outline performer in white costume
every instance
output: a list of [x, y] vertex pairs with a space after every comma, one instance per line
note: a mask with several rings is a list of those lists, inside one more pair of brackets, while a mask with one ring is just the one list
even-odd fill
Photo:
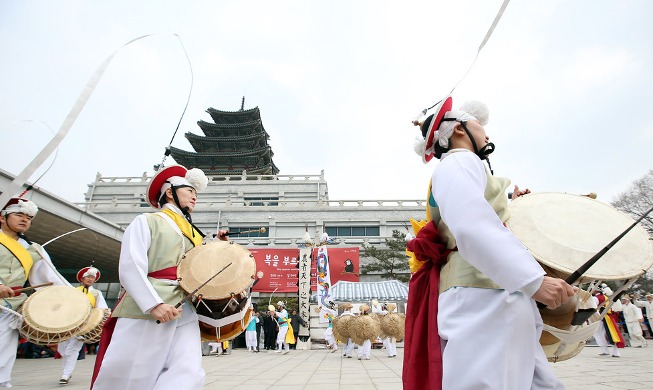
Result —
[[[346, 341], [342, 340], [341, 341], [345, 342], [345, 346], [343, 348], [343, 352], [342, 356], [348, 358], [352, 358], [352, 354], [354, 349], [356, 345], [350, 337]], [[339, 317], [349, 316], [354, 317], [354, 314], [350, 311], [354, 306], [350, 303], [344, 303], [339, 306], [343, 309], [343, 313]]]
[[0, 213], [0, 223], [1, 227], [0, 238], [0, 388], [11, 388], [11, 374], [15, 361], [19, 335], [17, 330], [22, 322], [22, 318], [16, 313], [28, 296], [24, 293], [15, 294], [15, 290], [21, 288], [27, 279], [31, 285], [38, 285], [51, 282], [56, 285], [70, 285], [57, 271], [48, 255], [42, 247], [29, 241], [25, 235], [38, 211], [36, 204], [30, 200], [14, 197], [5, 205]]
[[[369, 339], [365, 339], [361, 345], [359, 345], [357, 352], [358, 360], [370, 360], [372, 341]], [[366, 316], [370, 314], [371, 310], [370, 306], [364, 303], [359, 306], [360, 316]]]
[[324, 311], [327, 313], [329, 324], [324, 333], [324, 337], [327, 344], [327, 348], [329, 348], [331, 352], [335, 352], [338, 348], [337, 343], [333, 334], [333, 319], [337, 317], [337, 311], [335, 308], [335, 303], [329, 300], [329, 307], [324, 307]]
[[[178, 165], [164, 168], [150, 182], [147, 195], [150, 205], [160, 212], [140, 215], [125, 229], [119, 263], [119, 278], [125, 292], [104, 328], [95, 367], [93, 389], [202, 389], [205, 374], [202, 366], [201, 341], [197, 315], [192, 305], [185, 301], [179, 310], [173, 306], [187, 298], [177, 283], [176, 268], [185, 252], [202, 243], [203, 235], [192, 223], [190, 216], [196, 205], [198, 193], [206, 187], [208, 180], [200, 169], [188, 169]], [[111, 326], [115, 326], [110, 343], [106, 342]], [[218, 237], [226, 241], [225, 231], [218, 231]]]
[[[58, 344], [57, 350], [62, 357], [63, 364], [63, 371], [59, 383], [63, 385], [68, 384], [76, 366], [77, 361], [80, 351], [83, 346], [84, 342], [82, 338], [74, 337]], [[87, 295], [92, 307], [96, 308], [109, 309], [101, 291], [96, 289], [92, 286], [101, 276], [100, 271], [94, 267], [84, 267], [77, 274], [77, 280], [82, 284], [76, 288]]]
[[285, 354], [289, 353], [289, 345], [286, 341], [286, 335], [288, 331], [288, 314], [285, 308], [285, 303], [280, 300], [277, 304], [277, 311], [273, 311], [274, 316], [277, 322], [279, 332], [278, 333], [276, 342], [278, 346], [276, 353], [281, 353]]
[[623, 307], [623, 314], [629, 334], [631, 347], [647, 347], [647, 342], [643, 335], [641, 324], [644, 321], [641, 309], [633, 304], [629, 295], [625, 294], [621, 300]]
[[643, 301], [636, 299], [640, 296], [636, 293], [634, 293], [633, 298], [633, 302], [637, 307], [645, 309], [646, 313], [646, 317], [648, 321], [649, 332], [653, 337], [653, 294], [646, 294], [646, 301]]
[[[415, 149], [427, 162], [433, 155], [441, 160], [432, 174], [427, 210], [429, 222], [408, 245], [414, 250], [429, 229], [437, 229], [448, 250], [439, 278], [439, 298], [425, 314], [431, 317], [438, 307], [437, 324], [442, 354], [441, 387], [448, 390], [485, 388], [494, 389], [560, 389], [564, 386], [555, 376], [539, 343], [543, 323], [535, 301], [555, 308], [568, 301], [576, 290], [561, 279], [548, 277], [540, 265], [509, 230], [502, 224], [508, 219], [506, 190], [510, 180], [494, 177], [482, 162], [494, 149], [482, 127], [488, 122], [489, 112], [484, 104], [477, 102], [466, 103], [457, 111], [452, 110], [452, 99], [448, 96], [421, 125], [423, 141]], [[416, 370], [408, 359], [412, 352], [405, 347], [404, 374], [405, 389], [418, 388], [428, 375]], [[411, 349], [426, 340], [413, 334]], [[515, 186], [512, 198], [528, 193]], [[408, 302], [410, 314], [411, 295]], [[407, 316], [407, 339], [409, 331]]]

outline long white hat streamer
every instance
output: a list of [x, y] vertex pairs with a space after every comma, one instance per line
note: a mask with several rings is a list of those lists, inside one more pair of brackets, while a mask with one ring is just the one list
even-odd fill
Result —
[[[467, 76], [470, 71], [477, 60], [481, 51], [489, 40], [500, 20], [504, 12], [507, 7], [510, 0], [504, 0], [501, 6], [490, 27], [486, 33], [484, 37], [477, 50], [476, 56], [470, 65], [467, 70], [461, 78], [453, 87], [447, 96], [452, 94], [456, 88]], [[444, 98], [439, 101], [430, 107], [423, 109], [416, 117], [413, 121], [415, 125], [419, 124], [421, 118], [425, 116], [429, 110], [438, 105]]]
[[[48, 157], [57, 147], [66, 135], [75, 122], [91, 96], [109, 64], [113, 58], [120, 50], [134, 42], [144, 38], [154, 36], [160, 34], [148, 34], [133, 39], [126, 43], [111, 54], [104, 61], [95, 71], [87, 83], [56, 134], [50, 141], [41, 151], [11, 183], [4, 189], [0, 195], [0, 204], [4, 205], [8, 202], [12, 195], [18, 191], [37, 168], [41, 166]], [[177, 33], [172, 34], [178, 39], [190, 67], [191, 65], [190, 60], [183, 44]], [[192, 90], [192, 67], [191, 70], [191, 86], [189, 91], [188, 101]], [[187, 100], [186, 107], [189, 105]]]

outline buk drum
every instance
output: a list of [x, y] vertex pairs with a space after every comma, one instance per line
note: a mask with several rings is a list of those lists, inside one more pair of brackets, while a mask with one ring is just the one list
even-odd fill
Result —
[[23, 317], [23, 323], [19, 333], [31, 343], [42, 345], [51, 345], [67, 340], [77, 335], [80, 328], [86, 321], [91, 310], [91, 305], [86, 295], [79, 290], [69, 286], [50, 286], [35, 292], [22, 304], [21, 313]]
[[[231, 340], [244, 331], [252, 316], [251, 301], [251, 289], [256, 277], [256, 263], [254, 257], [246, 248], [232, 241], [220, 241], [216, 240], [191, 249], [182, 259], [178, 267], [179, 286], [188, 293], [193, 293], [192, 302], [195, 307], [199, 318], [201, 335], [204, 340], [222, 341]], [[229, 264], [227, 268], [195, 293], [193, 292], [212, 276]]]
[[[569, 276], [634, 223], [632, 218], [610, 206], [586, 196], [561, 193], [532, 193], [519, 197], [509, 204], [510, 219], [505, 224], [541, 265], [549, 276], [563, 278]], [[600, 324], [602, 316], [595, 316], [588, 320], [586, 315], [581, 321], [578, 314], [584, 311], [591, 314], [594, 310], [590, 292], [582, 290], [583, 284], [589, 285], [588, 290], [601, 281], [620, 281], [620, 287], [613, 296], [627, 288], [653, 265], [653, 245], [647, 232], [640, 226], [635, 226], [582, 275], [577, 283], [580, 287], [578, 296], [569, 304], [555, 310], [541, 309], [545, 329], [540, 340], [548, 359], [552, 361], [566, 360], [578, 354]]]
[[110, 312], [108, 309], [96, 308], [92, 308], [86, 321], [78, 331], [78, 337], [81, 337], [85, 343], [95, 343], [100, 341], [103, 326], [109, 316]]

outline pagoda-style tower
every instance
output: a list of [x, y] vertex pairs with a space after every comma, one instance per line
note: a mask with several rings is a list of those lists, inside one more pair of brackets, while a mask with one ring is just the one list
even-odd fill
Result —
[[204, 133], [204, 137], [188, 132], [185, 135], [195, 152], [186, 151], [170, 146], [170, 153], [176, 162], [189, 168], [200, 168], [208, 175], [241, 175], [245, 170], [247, 174], [256, 175], [276, 175], [279, 171], [272, 159], [273, 153], [271, 148], [267, 143], [269, 136], [263, 126], [258, 106], [245, 111], [241, 105], [241, 110], [235, 112], [223, 111], [208, 107], [207, 111], [215, 123], [211, 123], [201, 120], [197, 123]]

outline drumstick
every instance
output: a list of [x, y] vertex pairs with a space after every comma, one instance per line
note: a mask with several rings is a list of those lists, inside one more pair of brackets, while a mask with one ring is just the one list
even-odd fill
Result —
[[[207, 284], [221, 273], [228, 267], [233, 264], [231, 262], [224, 266], [224, 267], [201, 284], [194, 290], [188, 294], [185, 298], [178, 302], [174, 307], [177, 309], [184, 303], [184, 301], [191, 299], [197, 292]], [[161, 323], [160, 320], [156, 320], [157, 324]]]
[[31, 286], [14, 290], [15, 293], [17, 294], [26, 291], [42, 287], [49, 286], [53, 284], [53, 282], [48, 282], [50, 283], [46, 283], [38, 285]]
[[[571, 285], [572, 284], [579, 280], [582, 275], [590, 268], [604, 255], [619, 241], [632, 229], [642, 221], [647, 215], [653, 211], [653, 207], [647, 211], [643, 214], [631, 225], [597, 253], [593, 256], [565, 279], [565, 282]], [[538, 301], [538, 308], [542, 309], [546, 306]]]
[[256, 229], [248, 230], [236, 232], [227, 232], [222, 236], [235, 235], [250, 233], [257, 232], [261, 233], [265, 233], [266, 232], [266, 228], [264, 227], [260, 227], [262, 228]]

